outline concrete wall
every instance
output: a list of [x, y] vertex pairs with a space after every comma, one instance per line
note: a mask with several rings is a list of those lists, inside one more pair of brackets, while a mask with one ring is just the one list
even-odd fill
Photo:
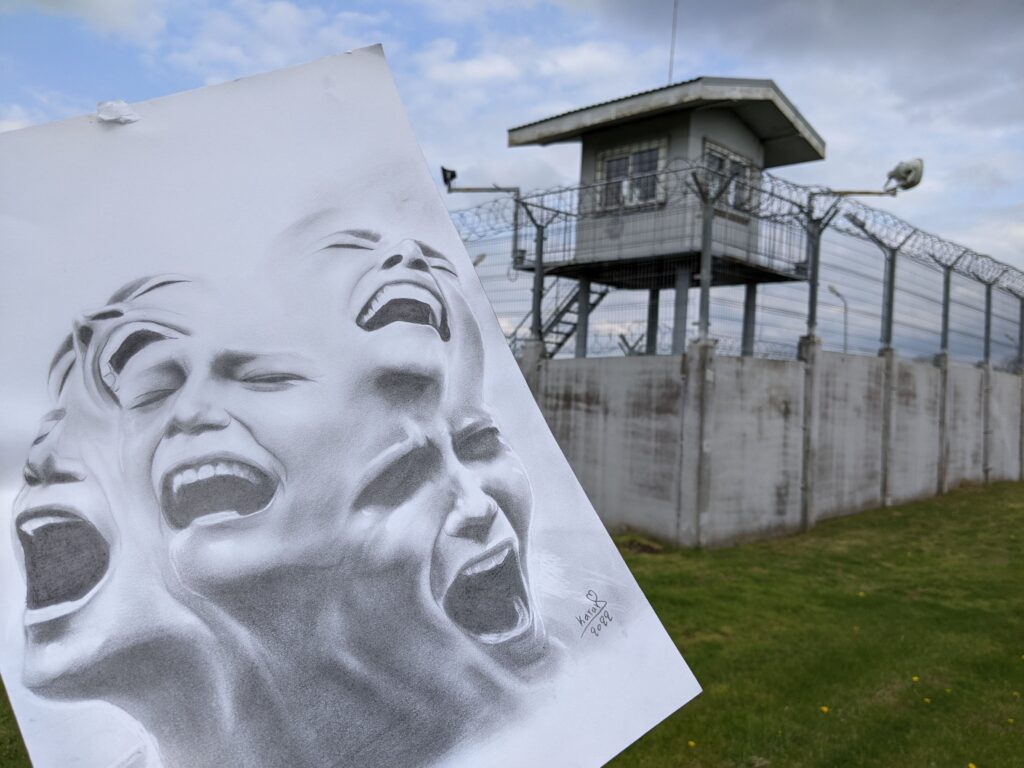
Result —
[[701, 534], [708, 541], [732, 541], [768, 532], [797, 530], [800, 522], [800, 494], [802, 471], [802, 419], [803, 373], [802, 366], [784, 362], [753, 358], [718, 357], [713, 362], [714, 395], [711, 399], [707, 438], [710, 442], [710, 494], [714, 509], [707, 517]]
[[678, 537], [680, 459], [683, 447], [681, 419], [684, 376], [680, 374], [681, 357], [644, 357], [591, 359], [548, 362], [543, 373], [539, 402], [555, 437], [569, 458], [577, 477], [608, 527], [632, 526], [674, 540]]
[[1021, 472], [1020, 439], [1021, 380], [1019, 376], [1001, 372], [993, 371], [991, 382], [991, 426], [989, 460], [990, 470], [990, 480], [1017, 480]]
[[965, 481], [980, 482], [984, 480], [984, 373], [981, 368], [950, 364], [948, 376], [949, 418], [949, 444], [948, 487], [953, 488]]
[[861, 511], [881, 505], [881, 456], [883, 363], [881, 358], [827, 353], [820, 353], [819, 358], [819, 395], [817, 447], [814, 464], [815, 482], [815, 518], [820, 519]]
[[[602, 519], [610, 528], [633, 527], [687, 546], [714, 546], [796, 530], [815, 521], [880, 506], [885, 482], [892, 503], [935, 495], [944, 471], [948, 487], [985, 478], [987, 456], [989, 480], [1021, 479], [1022, 377], [952, 364], [945, 370], [929, 363], [893, 359], [891, 380], [886, 374], [886, 359], [817, 352], [812, 370], [805, 363], [715, 356], [713, 345], [696, 344], [687, 355], [545, 361], [536, 385], [538, 400], [555, 435]], [[805, 388], [812, 379], [817, 393], [805, 436]], [[943, 442], [948, 442], [948, 460], [943, 464]], [[947, 428], [943, 431], [944, 390]], [[805, 467], [811, 490], [805, 490]], [[887, 397], [891, 416], [885, 419]]]
[[941, 370], [933, 365], [896, 360], [893, 399], [893, 435], [889, 477], [890, 499], [895, 503], [933, 496], [937, 493], [941, 447], [941, 418], [942, 380]]

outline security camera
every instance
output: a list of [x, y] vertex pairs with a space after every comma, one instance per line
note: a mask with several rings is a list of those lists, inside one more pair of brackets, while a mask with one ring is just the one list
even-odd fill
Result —
[[897, 190], [906, 190], [917, 186], [922, 180], [924, 164], [922, 158], [899, 162], [889, 173], [884, 187], [885, 191], [895, 194]]

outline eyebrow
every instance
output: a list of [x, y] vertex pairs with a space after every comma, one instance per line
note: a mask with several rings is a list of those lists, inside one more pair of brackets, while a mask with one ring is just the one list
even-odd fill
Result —
[[[331, 236], [345, 235], [354, 237], [377, 244], [382, 241], [382, 235], [376, 231], [363, 229], [347, 229], [338, 231]], [[345, 243], [332, 243], [324, 246], [325, 249], [334, 248], [344, 248], [352, 246]]]
[[155, 342], [169, 339], [170, 337], [149, 329], [142, 329], [129, 334], [123, 341], [117, 349], [108, 359], [109, 366], [115, 374], [120, 374], [130, 359], [146, 347]]
[[236, 351], [232, 350], [218, 353], [213, 361], [213, 370], [220, 376], [229, 375], [241, 367], [249, 363], [262, 360], [270, 360], [284, 364], [309, 364], [309, 360], [301, 355], [289, 352], [262, 352]]
[[424, 256], [425, 256], [442, 260], [452, 265], [451, 259], [441, 252], [420, 240], [414, 240], [419, 247]]

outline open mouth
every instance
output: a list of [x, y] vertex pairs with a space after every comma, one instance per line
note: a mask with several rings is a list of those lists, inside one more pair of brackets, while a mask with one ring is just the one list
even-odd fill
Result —
[[517, 637], [529, 627], [531, 619], [526, 588], [518, 556], [511, 544], [507, 543], [464, 566], [448, 590], [443, 600], [443, 608], [451, 620], [467, 633], [480, 642], [491, 645], [499, 644]]
[[81, 516], [59, 508], [41, 508], [27, 511], [18, 516], [16, 523], [17, 534], [23, 551], [27, 583], [26, 607], [32, 611], [78, 600], [86, 595], [101, 581], [109, 566], [109, 545], [97, 528]]
[[180, 465], [165, 474], [161, 486], [161, 506], [165, 518], [171, 527], [181, 530], [198, 521], [208, 524], [218, 521], [251, 515], [267, 507], [275, 495], [278, 482], [266, 472], [253, 464], [233, 459], [205, 459], [195, 463]]
[[450, 340], [450, 330], [445, 306], [438, 296], [426, 287], [410, 282], [395, 282], [383, 286], [368, 300], [357, 317], [357, 325], [367, 331], [374, 331], [396, 322], [403, 322], [429, 326], [435, 329], [444, 342]]

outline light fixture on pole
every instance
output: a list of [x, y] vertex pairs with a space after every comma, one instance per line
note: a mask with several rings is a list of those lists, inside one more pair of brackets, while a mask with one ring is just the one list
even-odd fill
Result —
[[833, 284], [829, 284], [828, 287], [829, 292], [836, 296], [843, 303], [843, 352], [848, 353], [848, 303], [845, 297]]

